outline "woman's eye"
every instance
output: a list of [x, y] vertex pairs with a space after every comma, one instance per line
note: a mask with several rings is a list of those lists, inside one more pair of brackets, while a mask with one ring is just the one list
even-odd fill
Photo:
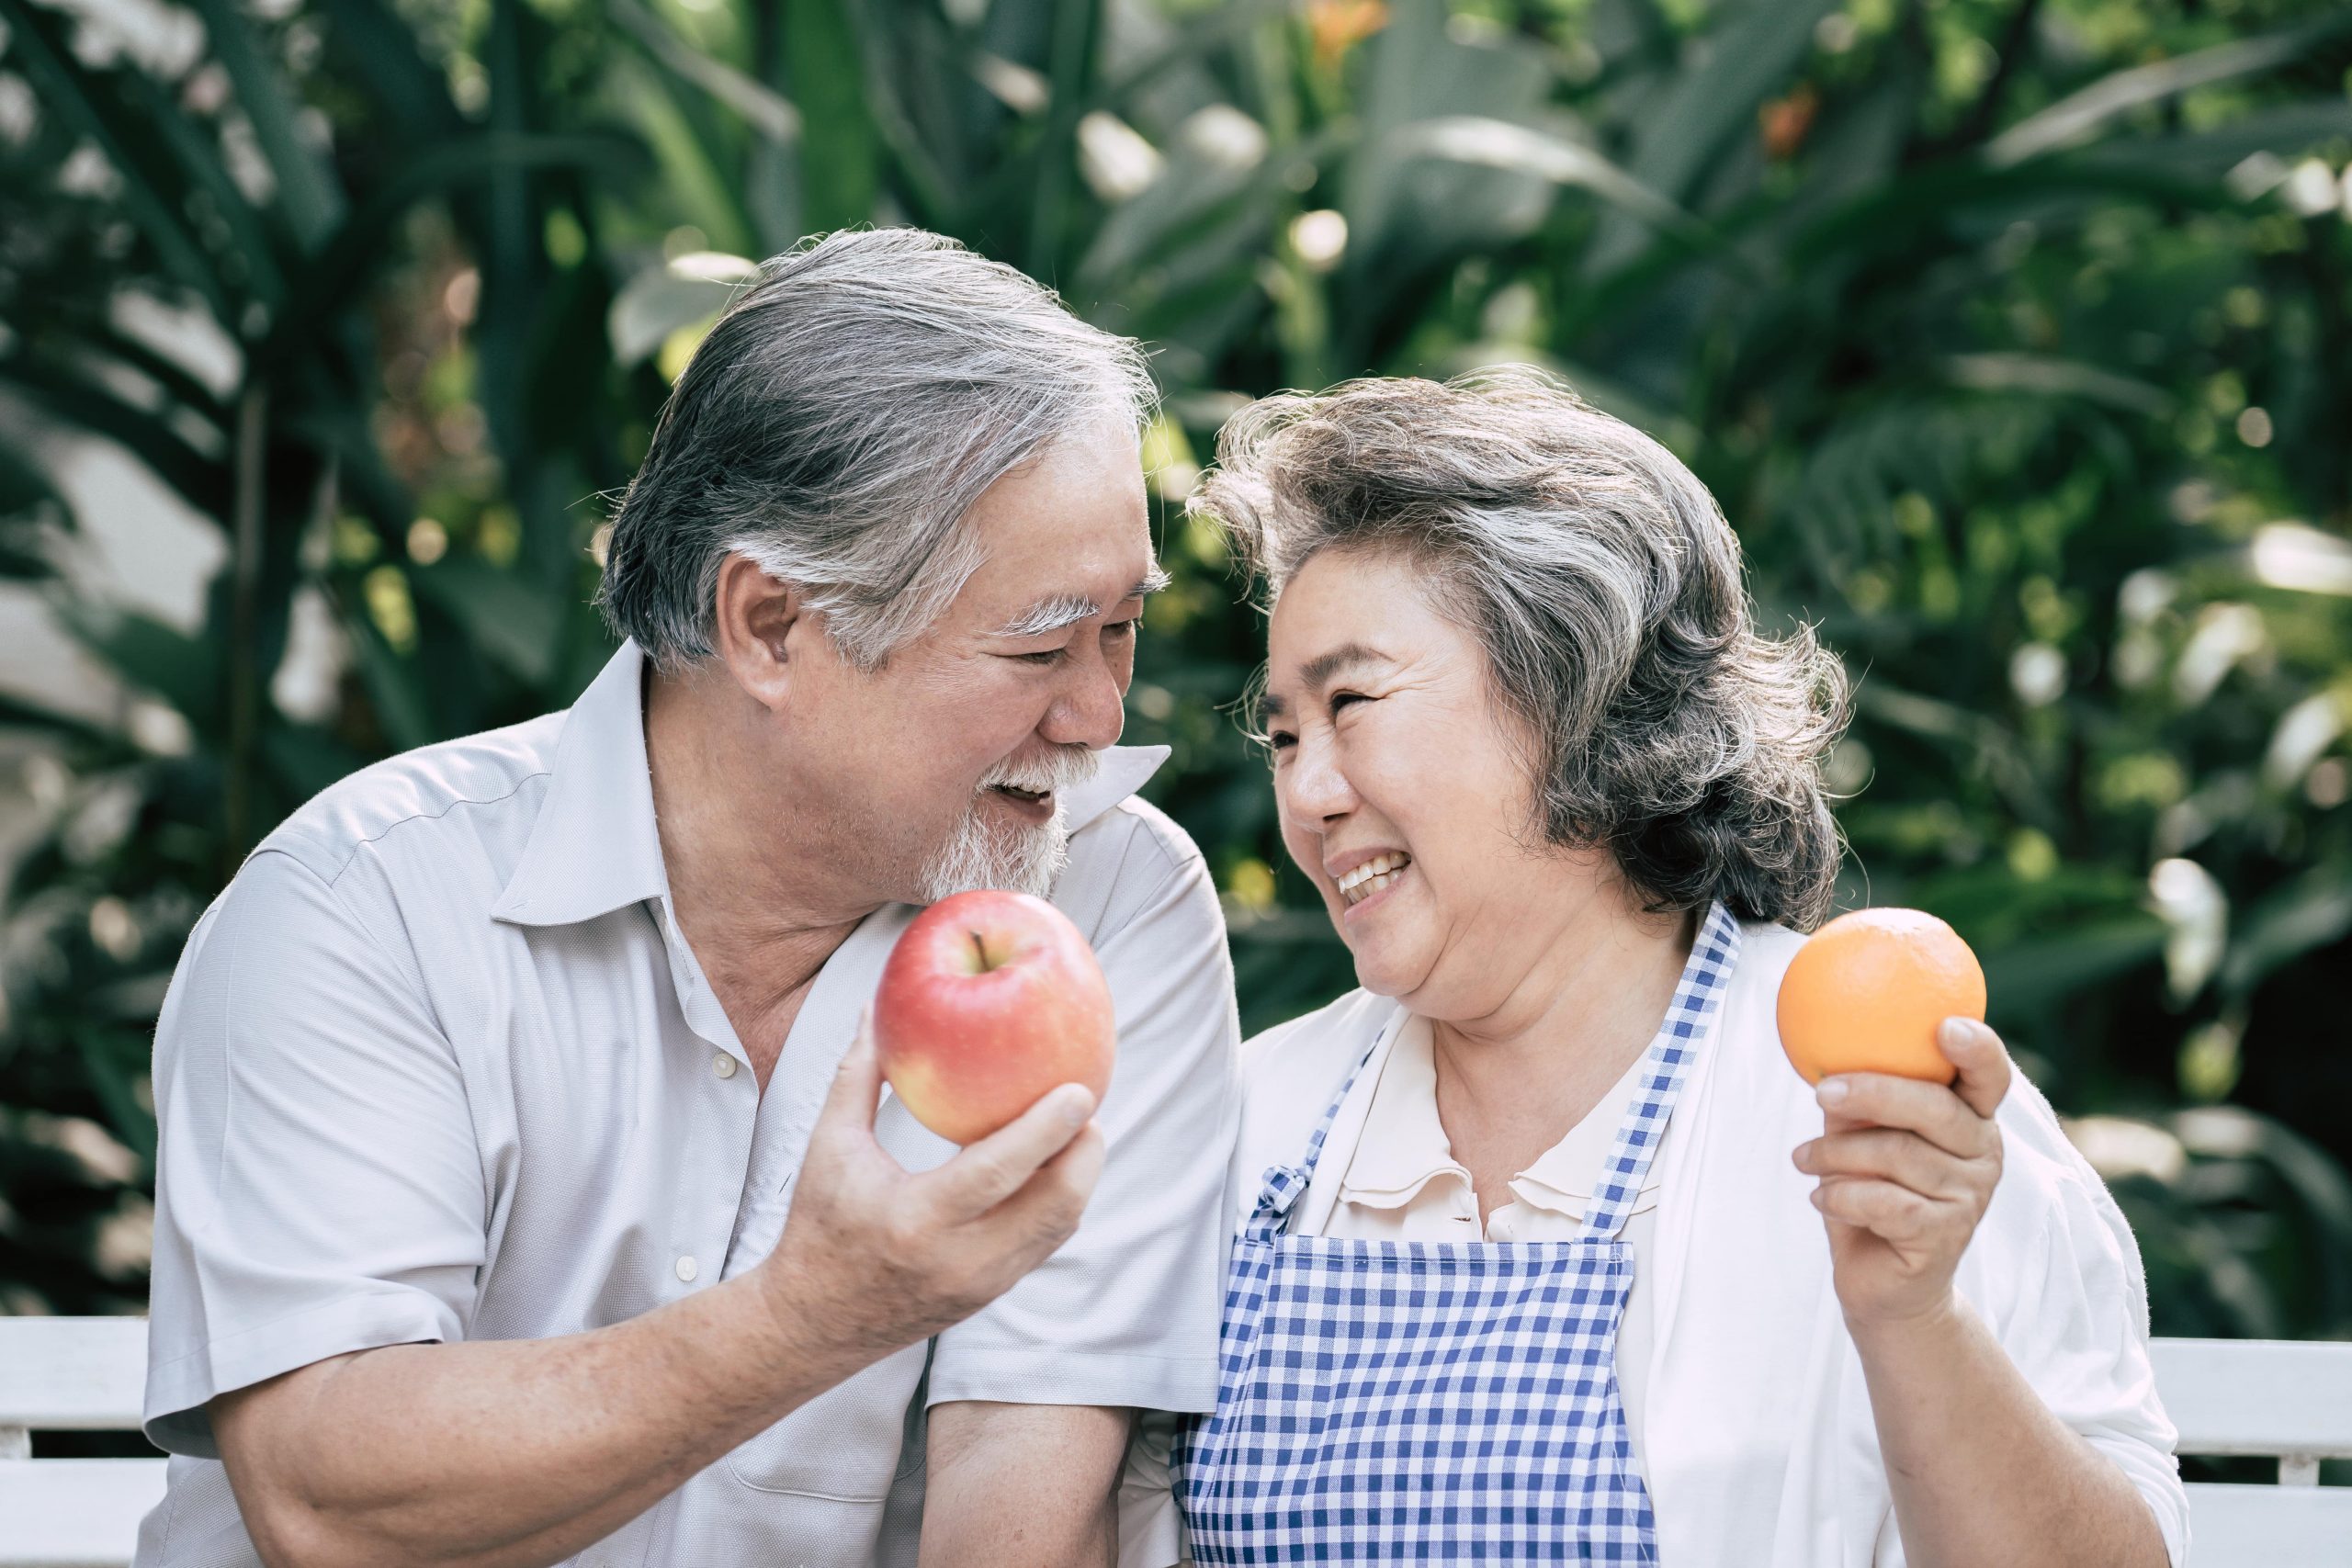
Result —
[[1281, 751], [1295, 745], [1295, 737], [1288, 732], [1276, 731], [1267, 734], [1266, 742], [1271, 750]]

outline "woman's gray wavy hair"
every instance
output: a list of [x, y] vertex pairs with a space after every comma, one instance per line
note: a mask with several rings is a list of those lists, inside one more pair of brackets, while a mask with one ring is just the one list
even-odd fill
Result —
[[1190, 513], [1217, 522], [1276, 595], [1306, 561], [1324, 550], [1394, 551], [1426, 566], [1437, 601], [1482, 640], [1495, 693], [1525, 725], [1544, 839], [1556, 845], [1606, 846], [1631, 883], [1659, 910], [1694, 910], [1719, 897], [1739, 916], [1811, 930], [1828, 911], [1840, 850], [1819, 766], [1848, 716], [1844, 669], [1803, 626], [1778, 639], [1754, 627], [1736, 538], [1703, 485], [1662, 446], [1536, 371], [1513, 367], [1439, 383], [1406, 378], [1355, 380], [1317, 395], [1270, 396], [1238, 414], [1220, 433], [1216, 467], [1190, 502]]
[[979, 565], [980, 550], [959, 523], [982, 492], [1061, 436], [1119, 422], [1138, 428], [1156, 395], [1138, 345], [1081, 321], [1046, 288], [943, 236], [913, 229], [838, 232], [770, 259], [735, 298], [693, 355], [664, 409], [646, 457], [614, 519], [600, 599], [608, 623], [666, 670], [709, 657], [718, 573], [728, 554], [748, 554], [772, 577], [801, 588], [846, 659], [869, 670], [934, 620]]

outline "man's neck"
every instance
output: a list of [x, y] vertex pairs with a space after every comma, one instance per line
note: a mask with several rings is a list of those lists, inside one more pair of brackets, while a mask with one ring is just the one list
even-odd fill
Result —
[[719, 712], [729, 694], [691, 676], [675, 680], [648, 672], [645, 697], [645, 735], [657, 827], [673, 916], [764, 1084], [799, 1006], [823, 964], [880, 901], [854, 899], [819, 872], [831, 859], [818, 846], [801, 841], [792, 813], [775, 810], [777, 780], [763, 774]]

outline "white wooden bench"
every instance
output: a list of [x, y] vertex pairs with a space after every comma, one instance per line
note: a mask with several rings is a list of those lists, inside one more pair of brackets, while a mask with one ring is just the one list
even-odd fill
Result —
[[[2155, 1341], [2154, 1354], [2159, 1388], [2180, 1433], [2183, 1454], [2277, 1459], [2278, 1484], [2190, 1485], [2196, 1568], [2344, 1568], [2352, 1563], [2352, 1488], [2317, 1485], [2320, 1460], [2352, 1457], [2352, 1344], [2173, 1339]], [[119, 1568], [130, 1562], [140, 1518], [164, 1494], [163, 1461], [33, 1459], [31, 1432], [138, 1428], [145, 1355], [143, 1319], [0, 1317], [0, 1568]]]

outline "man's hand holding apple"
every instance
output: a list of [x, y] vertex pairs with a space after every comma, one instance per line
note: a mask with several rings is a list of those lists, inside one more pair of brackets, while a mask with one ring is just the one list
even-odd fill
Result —
[[941, 1331], [989, 1303], [1071, 1236], [1102, 1168], [1104, 1143], [1091, 1118], [1096, 1101], [1084, 1086], [1064, 1085], [1047, 1093], [1015, 1121], [928, 1172], [910, 1173], [881, 1147], [873, 1132], [882, 1082], [869, 1017], [839, 1072], [815, 1128], [783, 1237], [758, 1274], [781, 1326], [798, 1349], [837, 1352], [848, 1365], [864, 1364]]

